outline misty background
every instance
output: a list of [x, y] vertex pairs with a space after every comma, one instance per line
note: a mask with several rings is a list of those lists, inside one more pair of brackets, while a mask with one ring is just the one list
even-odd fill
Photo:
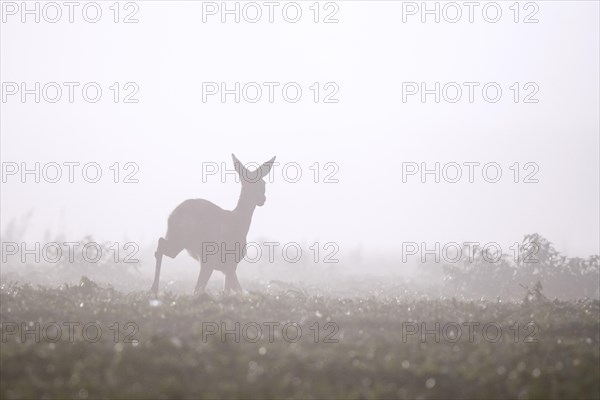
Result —
[[[3, 163], [99, 162], [105, 175], [99, 183], [86, 183], [78, 173], [74, 184], [64, 178], [58, 183], [21, 183], [18, 176], [9, 177], [1, 192], [1, 231], [6, 234], [12, 221], [27, 227], [16, 240], [41, 241], [58, 237], [74, 241], [90, 235], [97, 241], [139, 243], [142, 273], [153, 273], [156, 240], [165, 233], [168, 214], [186, 198], [205, 198], [228, 210], [234, 208], [241, 188], [230, 173], [224, 183], [215, 175], [202, 182], [203, 163], [225, 163], [232, 171], [231, 152], [245, 162], [261, 163], [276, 155], [279, 163], [299, 163], [304, 174], [298, 183], [286, 182], [278, 168], [267, 188], [266, 206], [256, 209], [247, 241], [297, 242], [303, 244], [334, 242], [340, 246], [339, 265], [326, 267], [372, 273], [411, 270], [400, 255], [401, 242], [498, 242], [506, 252], [527, 233], [541, 233], [565, 256], [586, 258], [599, 253], [599, 56], [599, 27], [597, 2], [538, 2], [537, 24], [514, 23], [508, 13], [496, 25], [485, 22], [477, 12], [475, 23], [420, 22], [418, 14], [402, 24], [402, 2], [339, 1], [338, 24], [314, 23], [305, 2], [303, 19], [295, 24], [286, 23], [277, 13], [275, 23], [220, 23], [218, 14], [202, 24], [202, 2], [140, 2], [136, 24], [113, 23], [108, 13], [95, 25], [76, 17], [75, 23], [20, 23], [16, 15], [1, 24], [1, 82], [82, 82], [98, 82], [104, 90], [102, 99], [93, 105], [82, 100], [78, 90], [73, 105], [64, 98], [56, 104], [28, 101], [24, 105], [16, 95], [1, 104], [1, 158]], [[418, 95], [402, 103], [402, 82], [482, 82], [498, 82], [503, 90], [503, 98], [493, 105], [482, 100], [479, 89], [473, 105], [464, 98], [456, 104], [419, 101]], [[202, 82], [242, 82], [298, 82], [304, 90], [301, 102], [285, 103], [278, 89], [273, 105], [264, 98], [256, 104], [220, 101], [217, 95], [202, 103]], [[474, 184], [464, 178], [458, 183], [422, 183], [417, 175], [402, 182], [402, 162], [461, 163], [471, 161], [500, 163], [504, 175], [498, 184], [485, 183], [478, 168]], [[182, 255], [163, 264], [164, 281], [183, 281], [179, 268], [196, 277], [199, 269], [190, 256]], [[538, 104], [514, 103], [509, 88], [514, 82], [539, 84]], [[113, 103], [109, 85], [134, 81], [139, 87], [136, 104]], [[137, 163], [139, 183], [113, 183], [109, 167], [115, 163]], [[313, 103], [309, 85], [336, 82], [338, 104]], [[538, 163], [537, 184], [513, 183], [511, 164]], [[311, 165], [336, 162], [338, 183], [314, 183]], [[239, 273], [260, 277], [261, 269], [243, 262]], [[288, 278], [301, 270], [293, 264], [280, 275]], [[312, 272], [322, 276], [324, 268]]]

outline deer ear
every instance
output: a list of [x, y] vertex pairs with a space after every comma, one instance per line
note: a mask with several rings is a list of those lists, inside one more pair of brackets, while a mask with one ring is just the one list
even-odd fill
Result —
[[277, 157], [273, 157], [273, 158], [266, 162], [261, 165], [259, 169], [260, 169], [260, 173], [261, 177], [262, 178], [269, 174], [270, 171], [273, 165], [276, 158]]
[[241, 177], [244, 172], [245, 168], [244, 166], [234, 154], [232, 152], [232, 157], [234, 165], [234, 167], [237, 173], [238, 173]]

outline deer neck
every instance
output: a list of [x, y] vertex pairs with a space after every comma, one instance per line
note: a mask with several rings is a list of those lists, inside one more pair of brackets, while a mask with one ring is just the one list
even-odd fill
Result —
[[243, 234], [245, 237], [249, 230], [253, 213], [256, 207], [256, 205], [251, 199], [247, 192], [242, 188], [242, 189], [236, 208], [232, 211], [234, 216], [234, 222]]

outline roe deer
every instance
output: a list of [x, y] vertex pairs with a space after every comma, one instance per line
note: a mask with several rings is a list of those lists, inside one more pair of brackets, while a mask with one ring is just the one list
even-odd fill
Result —
[[225, 274], [224, 291], [242, 292], [236, 273], [237, 265], [246, 254], [246, 239], [255, 207], [264, 205], [266, 199], [264, 178], [272, 168], [275, 157], [261, 165], [257, 170], [250, 171], [232, 154], [234, 166], [242, 185], [240, 196], [235, 210], [224, 210], [213, 203], [203, 199], [192, 199], [184, 201], [169, 215], [167, 232], [164, 238], [159, 238], [158, 247], [155, 253], [156, 261], [155, 278], [151, 290], [154, 294], [158, 292], [162, 255], [174, 258], [184, 249], [202, 264], [194, 293], [203, 292], [214, 269], [219, 270]]

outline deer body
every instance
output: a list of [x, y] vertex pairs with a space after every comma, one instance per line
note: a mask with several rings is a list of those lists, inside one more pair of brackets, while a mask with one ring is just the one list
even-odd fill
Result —
[[155, 279], [151, 290], [157, 293], [159, 284], [162, 255], [174, 258], [184, 249], [194, 258], [200, 262], [201, 268], [195, 293], [203, 291], [214, 269], [225, 273], [225, 292], [232, 290], [238, 292], [242, 290], [236, 275], [237, 264], [245, 257], [246, 240], [255, 208], [265, 203], [265, 182], [261, 179], [269, 173], [275, 157], [254, 171], [249, 171], [232, 155], [235, 167], [242, 183], [242, 188], [238, 204], [234, 210], [225, 210], [211, 202], [203, 199], [191, 199], [183, 202], [169, 215], [167, 232], [164, 239], [160, 237], [158, 247], [155, 253], [156, 261]]
[[[253, 209], [244, 215], [238, 210], [224, 210], [213, 203], [203, 199], [184, 200], [169, 216], [166, 238], [168, 242], [172, 241], [184, 244], [185, 248], [193, 258], [217, 270], [225, 272], [236, 266], [231, 263], [245, 256], [246, 237], [249, 230]], [[234, 250], [238, 250], [238, 254], [233, 254]]]

